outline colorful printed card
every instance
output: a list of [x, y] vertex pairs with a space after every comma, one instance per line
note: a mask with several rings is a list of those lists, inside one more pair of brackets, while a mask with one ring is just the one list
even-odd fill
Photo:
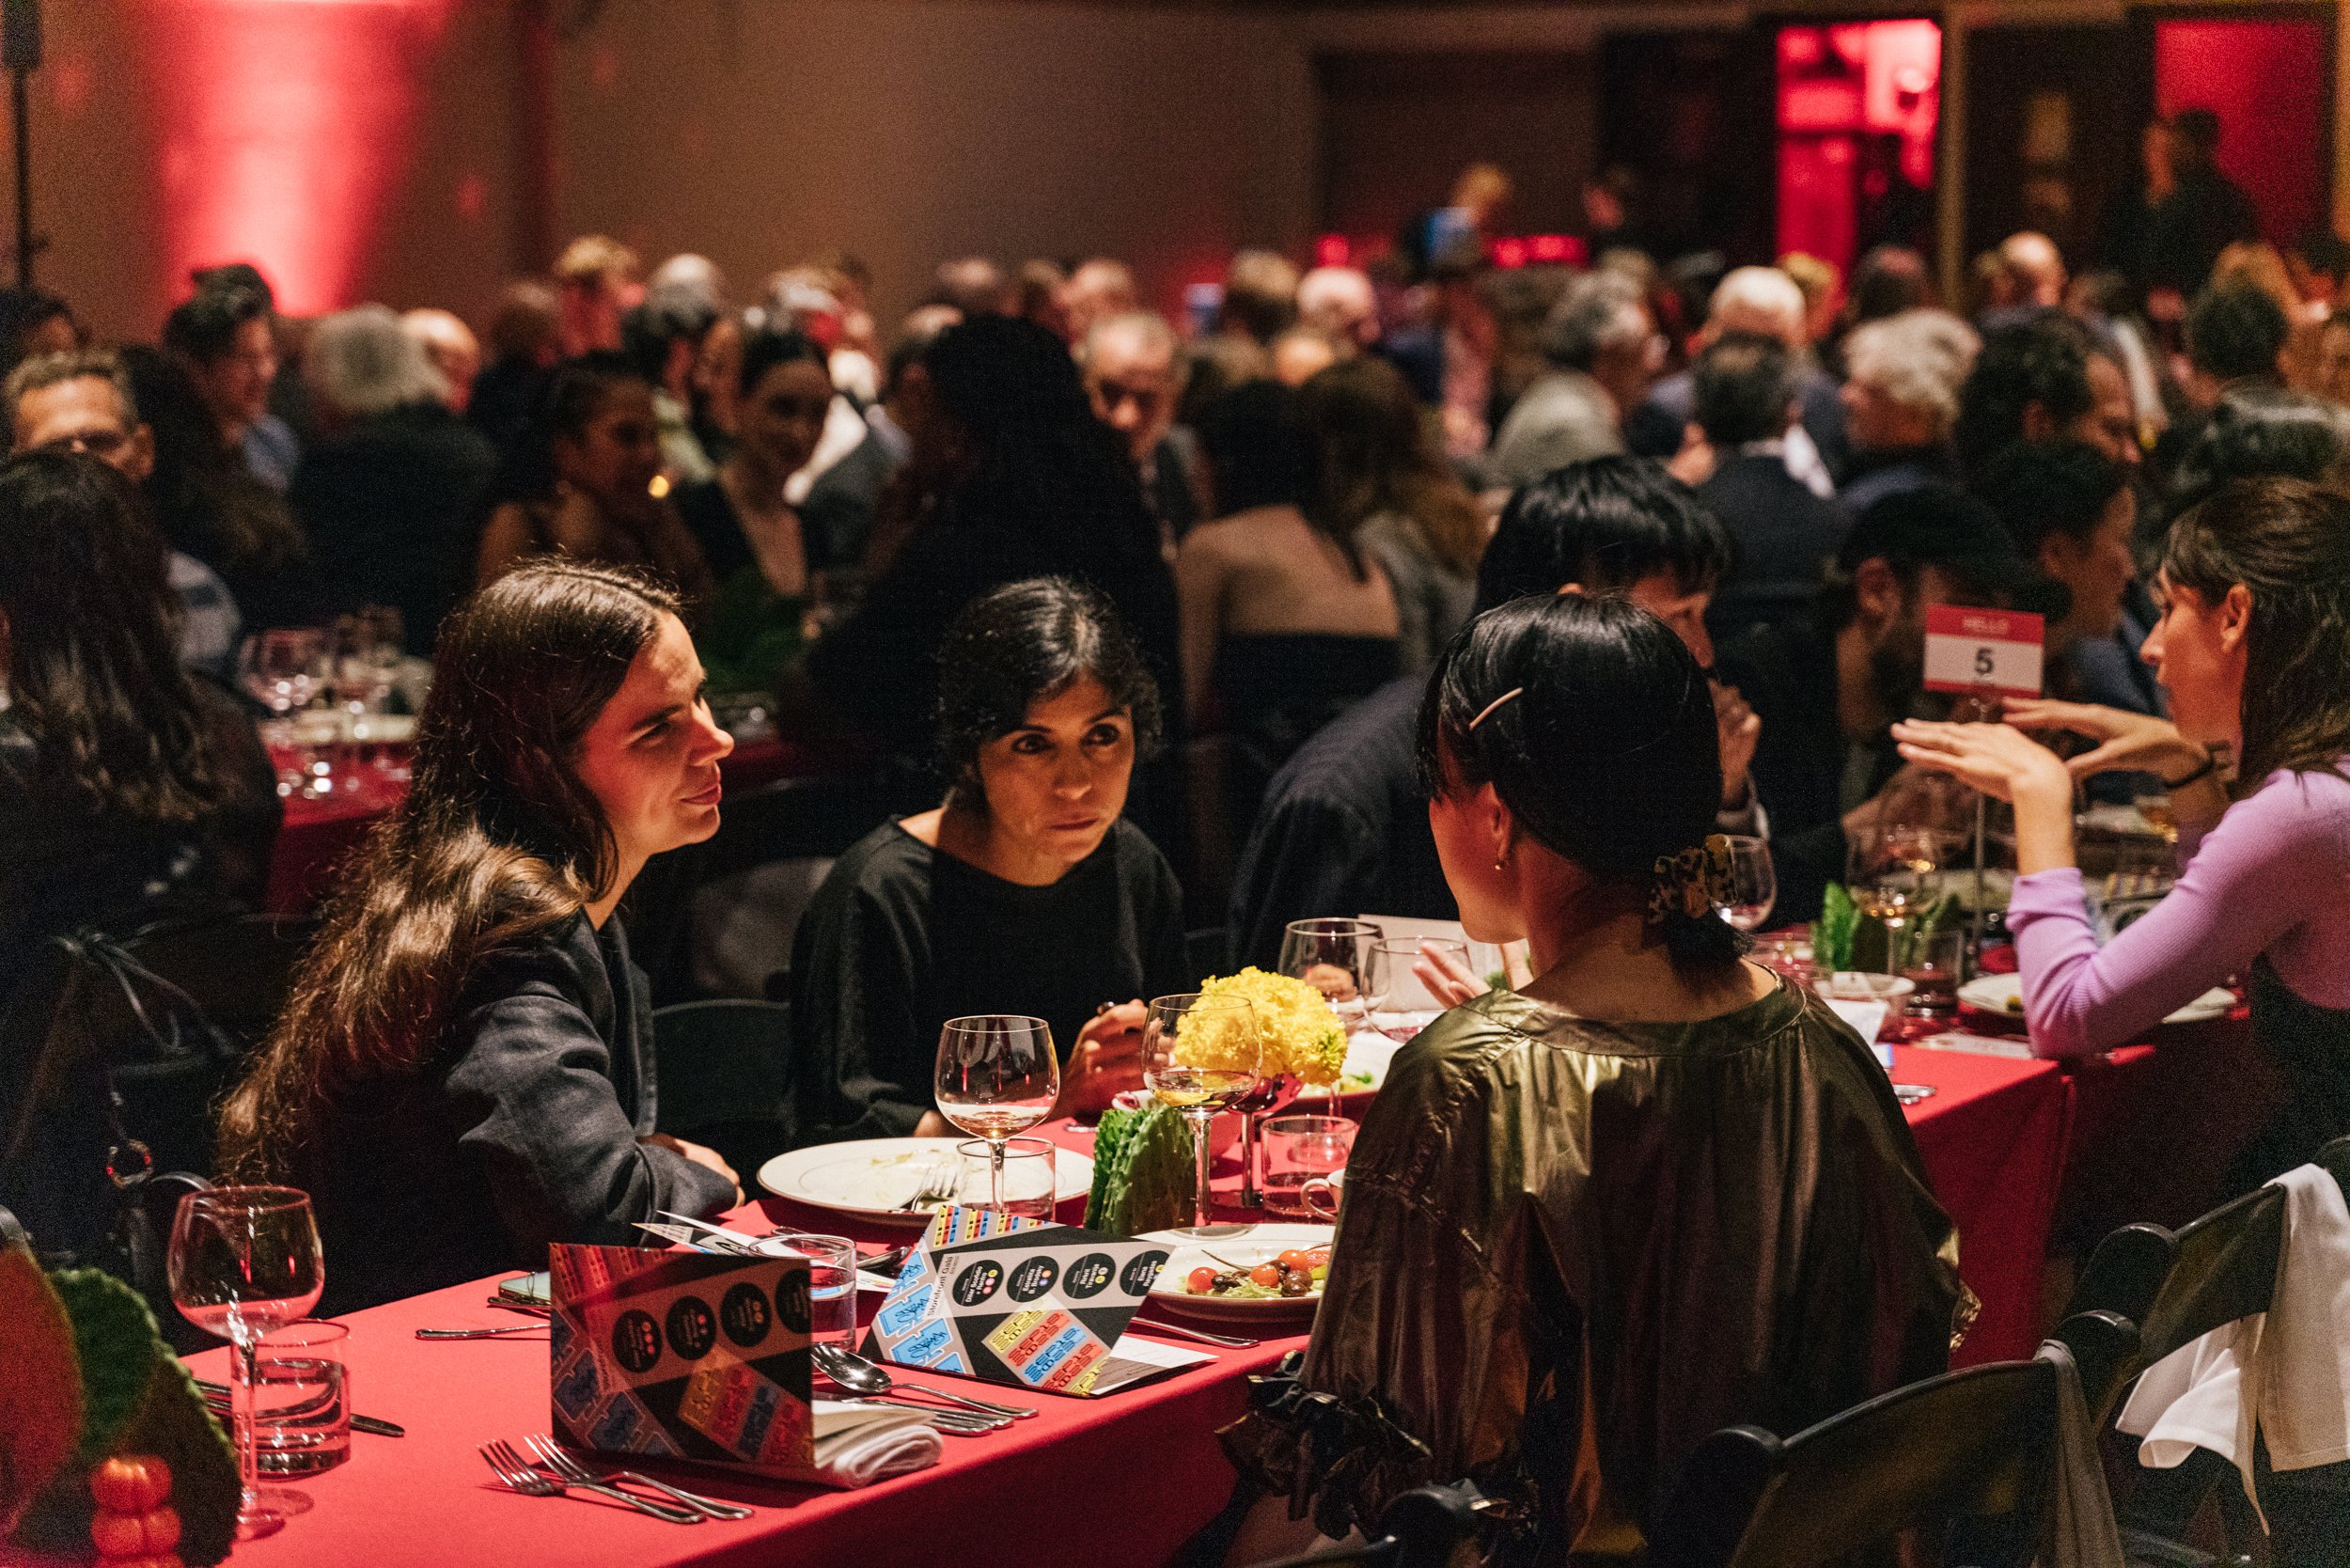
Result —
[[671, 1251], [559, 1244], [552, 1247], [551, 1374], [554, 1430], [567, 1444], [605, 1452], [697, 1460], [770, 1476], [813, 1480], [808, 1268], [805, 1257], [746, 1258]]
[[1025, 1389], [1085, 1397], [1106, 1394], [1172, 1369], [1111, 1354], [1168, 1258], [1165, 1245], [1113, 1238], [1091, 1231], [959, 1207], [941, 1212], [919, 1249], [909, 1259], [874, 1318], [864, 1354], [906, 1367], [958, 1374]]

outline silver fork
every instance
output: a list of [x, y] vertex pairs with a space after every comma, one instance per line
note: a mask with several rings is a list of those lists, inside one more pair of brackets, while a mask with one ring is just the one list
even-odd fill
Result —
[[677, 1524], [697, 1524], [705, 1521], [703, 1513], [655, 1502], [610, 1485], [563, 1481], [532, 1467], [504, 1440], [494, 1440], [478, 1448], [487, 1464], [509, 1488], [524, 1495], [537, 1497], [561, 1497], [571, 1489], [584, 1490], [627, 1505], [642, 1513]]
[[954, 1197], [960, 1177], [960, 1168], [935, 1156], [923, 1167], [923, 1184], [913, 1196], [897, 1207], [901, 1212], [913, 1211]]
[[660, 1492], [680, 1504], [716, 1519], [740, 1520], [753, 1517], [753, 1510], [682, 1490], [644, 1474], [626, 1469], [600, 1475], [592, 1472], [547, 1434], [525, 1437], [525, 1447], [560, 1478], [581, 1483], [632, 1484]]

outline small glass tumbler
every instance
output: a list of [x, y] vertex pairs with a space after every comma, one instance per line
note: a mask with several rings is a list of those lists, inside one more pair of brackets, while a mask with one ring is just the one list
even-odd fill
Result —
[[306, 1319], [261, 1336], [256, 1356], [256, 1428], [257, 1467], [263, 1476], [314, 1475], [344, 1463], [350, 1455], [351, 1406], [348, 1371], [343, 1358], [349, 1330], [346, 1325]]
[[[1058, 1197], [1057, 1147], [1047, 1139], [1016, 1137], [1005, 1142], [1001, 1195], [1003, 1209], [1010, 1215], [1050, 1222], [1056, 1218]], [[958, 1189], [961, 1202], [981, 1202], [988, 1189], [990, 1150], [984, 1139], [958, 1143], [956, 1151], [962, 1168]]]
[[1292, 1218], [1321, 1218], [1324, 1215], [1309, 1207], [1304, 1190], [1308, 1183], [1326, 1180], [1346, 1167], [1358, 1124], [1342, 1117], [1311, 1114], [1277, 1117], [1267, 1121], [1263, 1130], [1266, 1174], [1263, 1188], [1266, 1211]]
[[854, 1351], [857, 1333], [857, 1255], [854, 1242], [843, 1236], [798, 1232], [782, 1232], [768, 1239], [805, 1256], [809, 1260], [810, 1342], [834, 1344]]
[[1959, 989], [1966, 978], [1967, 934], [1963, 927], [1908, 933], [1901, 946], [1900, 974], [1915, 986], [1907, 1001], [1906, 1011], [1910, 1020], [1944, 1024], [1956, 1015]]

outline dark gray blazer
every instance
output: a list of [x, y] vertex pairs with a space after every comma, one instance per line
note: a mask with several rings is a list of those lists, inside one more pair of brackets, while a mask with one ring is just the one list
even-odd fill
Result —
[[341, 1311], [504, 1271], [543, 1270], [549, 1242], [637, 1245], [646, 1239], [633, 1225], [661, 1209], [713, 1215], [734, 1202], [734, 1188], [715, 1173], [638, 1138], [654, 1130], [658, 1101], [647, 981], [628, 960], [626, 938], [616, 917], [599, 933], [582, 914], [525, 944], [486, 957], [465, 987], [442, 1046], [419, 1075], [371, 1082], [345, 1094], [326, 1119], [310, 1182], [325, 1247], [328, 1311]]

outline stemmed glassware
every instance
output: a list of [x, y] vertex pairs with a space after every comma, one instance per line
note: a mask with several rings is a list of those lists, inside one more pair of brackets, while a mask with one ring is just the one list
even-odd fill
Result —
[[1754, 932], [1767, 917], [1776, 899], [1775, 870], [1767, 840], [1752, 836], [1730, 836], [1727, 840], [1730, 856], [1730, 891], [1720, 907], [1725, 921], [1741, 932]]
[[1465, 942], [1448, 938], [1397, 938], [1377, 940], [1371, 948], [1365, 974], [1367, 1021], [1382, 1035], [1400, 1043], [1410, 1041], [1442, 1011], [1441, 1007], [1407, 1007], [1400, 1004], [1414, 993], [1414, 966], [1423, 959], [1449, 958], [1464, 971], [1468, 967], [1469, 950]]
[[1244, 998], [1187, 992], [1157, 998], [1149, 1003], [1142, 1058], [1144, 1083], [1157, 1100], [1180, 1110], [1192, 1123], [1196, 1162], [1195, 1227], [1205, 1228], [1211, 1221], [1209, 1124], [1216, 1112], [1239, 1104], [1259, 1083], [1261, 1042], [1253, 1009]]
[[1909, 921], [1939, 895], [1938, 875], [1950, 851], [1952, 834], [1936, 823], [1915, 817], [1880, 813], [1876, 821], [1855, 837], [1849, 851], [1847, 889], [1859, 915], [1880, 921], [1887, 933], [1886, 972], [1891, 972]]
[[[292, 715], [308, 707], [319, 693], [327, 665], [325, 635], [318, 629], [288, 628], [264, 631], [246, 637], [239, 653], [240, 686], [270, 714], [262, 727], [263, 740], [280, 769], [280, 794], [316, 792], [311, 756], [300, 746]], [[286, 771], [286, 757], [295, 756], [294, 772]]]
[[1048, 1025], [1039, 1017], [984, 1014], [949, 1019], [942, 1028], [934, 1078], [936, 1103], [943, 1116], [957, 1127], [985, 1139], [990, 1147], [990, 1208], [1003, 1212], [1002, 1185], [1006, 1141], [1049, 1117], [1060, 1089], [1059, 1064]]
[[256, 1359], [262, 1336], [306, 1318], [321, 1297], [324, 1278], [321, 1246], [308, 1196], [297, 1189], [275, 1186], [225, 1186], [188, 1194], [179, 1203], [168, 1249], [167, 1275], [173, 1302], [190, 1324], [234, 1345], [230, 1411], [243, 1486], [236, 1534], [241, 1541], [274, 1533], [288, 1516], [311, 1506], [306, 1494], [277, 1488], [258, 1488]]
[[[1325, 917], [1294, 921], [1287, 925], [1277, 966], [1282, 974], [1308, 981], [1322, 993], [1344, 1030], [1350, 1034], [1367, 1024], [1371, 1000], [1365, 982], [1373, 949], [1381, 934], [1378, 927], [1356, 919]], [[1257, 1089], [1235, 1107], [1243, 1112], [1243, 1185], [1239, 1200], [1245, 1207], [1261, 1207], [1260, 1137], [1261, 1122], [1294, 1101], [1303, 1084], [1297, 1074], [1281, 1072], [1261, 1074]]]

